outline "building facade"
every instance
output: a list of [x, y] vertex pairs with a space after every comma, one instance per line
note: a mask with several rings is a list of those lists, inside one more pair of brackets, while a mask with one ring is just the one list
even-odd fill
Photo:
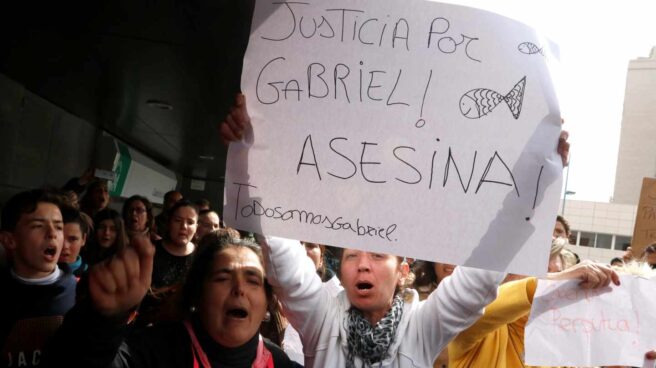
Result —
[[637, 210], [637, 205], [580, 201], [567, 199], [563, 213], [570, 225], [571, 232], [570, 243], [570, 250], [578, 254], [581, 259], [587, 259], [607, 263], [614, 257], [621, 257], [631, 241]]
[[621, 133], [613, 198], [611, 203], [607, 203], [567, 200], [563, 212], [565, 218], [569, 221], [572, 235], [570, 238], [571, 250], [578, 254], [581, 259], [589, 259], [602, 262], [608, 262], [615, 257], [620, 257], [630, 243], [633, 232], [643, 177], [656, 177], [656, 112], [656, 46], [651, 49], [650, 56], [631, 60], [628, 67], [622, 120]]
[[643, 57], [630, 61], [627, 76], [618, 158], [613, 199], [613, 203], [637, 205], [643, 177], [656, 177], [656, 145], [654, 141], [656, 137], [656, 46], [651, 49], [650, 57]]

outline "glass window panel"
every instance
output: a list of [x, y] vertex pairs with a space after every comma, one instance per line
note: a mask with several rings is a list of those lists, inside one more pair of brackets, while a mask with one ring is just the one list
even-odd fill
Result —
[[594, 247], [595, 233], [585, 232], [580, 232], [580, 241], [579, 245], [582, 246], [587, 246]]
[[595, 246], [596, 248], [611, 249], [612, 243], [612, 235], [610, 234], [598, 234], [597, 233]]
[[633, 238], [626, 236], [622, 236], [618, 235], [616, 237], [614, 250], [620, 250], [624, 251], [629, 245], [630, 247], [631, 239]]

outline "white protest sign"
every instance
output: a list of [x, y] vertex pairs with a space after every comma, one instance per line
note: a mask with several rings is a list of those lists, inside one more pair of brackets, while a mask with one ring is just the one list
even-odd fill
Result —
[[622, 276], [620, 287], [613, 286], [603, 289], [585, 290], [578, 286], [579, 280], [561, 281], [539, 281], [525, 333], [525, 360], [527, 365], [556, 366], [589, 366], [614, 365], [643, 366], [644, 354], [656, 347], [656, 316], [653, 312], [656, 308], [656, 279], [649, 280], [634, 276]]
[[254, 130], [244, 143], [230, 145], [226, 176], [224, 218], [230, 226], [262, 233], [322, 243], [523, 274], [545, 274], [561, 184], [562, 166], [556, 151], [561, 119], [550, 75], [553, 47], [526, 25], [492, 13], [471, 8], [417, 0], [320, 1], [286, 2], [265, 0], [256, 2], [250, 39], [244, 62], [242, 85]]

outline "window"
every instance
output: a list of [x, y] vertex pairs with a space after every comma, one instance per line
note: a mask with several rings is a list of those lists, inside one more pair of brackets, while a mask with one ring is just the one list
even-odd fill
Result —
[[585, 232], [580, 232], [580, 240], [579, 245], [582, 246], [587, 246], [594, 247], [595, 239], [595, 233]]
[[610, 234], [596, 234], [596, 239], [595, 246], [596, 248], [611, 249], [612, 243], [612, 235]]
[[627, 247], [630, 246], [632, 237], [624, 236], [617, 235], [615, 239], [615, 245], [614, 249], [617, 250], [626, 250]]

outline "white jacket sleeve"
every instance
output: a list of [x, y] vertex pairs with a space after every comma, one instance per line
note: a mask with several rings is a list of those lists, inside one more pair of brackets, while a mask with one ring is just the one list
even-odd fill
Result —
[[302, 337], [304, 344], [316, 345], [324, 320], [334, 301], [327, 290], [316, 272], [315, 265], [307, 255], [305, 249], [299, 241], [267, 236], [263, 238], [258, 236], [258, 241], [262, 246], [265, 262], [267, 278], [277, 296], [282, 303], [285, 316]]
[[419, 306], [413, 322], [417, 332], [415, 336], [424, 348], [425, 358], [432, 362], [448, 343], [459, 333], [470, 326], [483, 315], [485, 306], [496, 299], [498, 286], [505, 277], [504, 273], [477, 269], [459, 266], [452, 275], [441, 281], [437, 289], [430, 295], [426, 301]]

